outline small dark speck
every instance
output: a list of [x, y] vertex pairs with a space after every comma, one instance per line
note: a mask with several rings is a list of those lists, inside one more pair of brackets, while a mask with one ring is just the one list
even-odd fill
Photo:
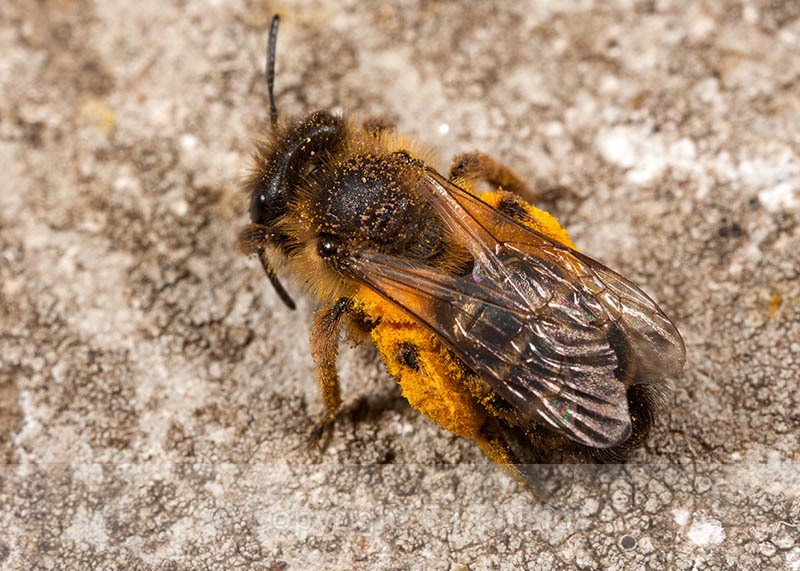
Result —
[[407, 342], [400, 345], [399, 358], [406, 366], [412, 370], [417, 371], [419, 370], [420, 365], [419, 365], [417, 348]]
[[632, 537], [627, 535], [621, 538], [621, 545], [625, 550], [631, 549], [636, 546], [636, 540]]
[[736, 222], [728, 223], [727, 221], [723, 220], [718, 230], [718, 235], [723, 238], [730, 237], [738, 237], [743, 234], [743, 230], [740, 224]]

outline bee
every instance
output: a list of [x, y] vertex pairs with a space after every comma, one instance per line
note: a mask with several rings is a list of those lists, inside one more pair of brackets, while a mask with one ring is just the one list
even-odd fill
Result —
[[[420, 144], [397, 133], [392, 124], [378, 119], [361, 123], [356, 118], [320, 110], [298, 120], [279, 122], [274, 96], [274, 67], [279, 17], [271, 25], [266, 69], [272, 130], [256, 147], [252, 167], [244, 186], [249, 197], [251, 223], [242, 228], [237, 239], [241, 252], [257, 257], [280, 298], [293, 310], [294, 304], [275, 272], [291, 274], [321, 305], [312, 328], [310, 344], [325, 410], [316, 434], [321, 435], [335, 420], [343, 404], [336, 365], [341, 333], [372, 342], [411, 406], [450, 432], [474, 440], [487, 457], [524, 481], [521, 465], [553, 461], [620, 462], [648, 436], [655, 411], [684, 365], [685, 347], [677, 328], [649, 296], [631, 281], [577, 250], [567, 232], [554, 217], [523, 199], [532, 194], [523, 180], [510, 169], [481, 152], [458, 155], [446, 177], [431, 166], [431, 155]], [[493, 189], [481, 194], [476, 190], [481, 182]]]

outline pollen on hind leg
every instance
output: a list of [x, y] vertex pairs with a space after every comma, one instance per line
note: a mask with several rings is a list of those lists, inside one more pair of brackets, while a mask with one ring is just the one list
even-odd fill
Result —
[[390, 374], [398, 379], [403, 395], [414, 408], [446, 429], [460, 436], [473, 437], [484, 423], [486, 412], [470, 391], [463, 369], [446, 348], [442, 346], [434, 336], [415, 323], [401, 322], [391, 323], [385, 319], [371, 331], [371, 337], [382, 357]]

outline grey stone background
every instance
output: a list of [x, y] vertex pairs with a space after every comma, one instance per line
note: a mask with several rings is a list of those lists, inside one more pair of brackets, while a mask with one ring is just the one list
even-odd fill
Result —
[[[347, 2], [6, 0], [0, 4], [0, 383], [0, 566], [4, 569], [738, 569], [800, 569], [800, 389], [800, 4], [796, 1], [673, 1], [435, 2]], [[541, 476], [549, 494], [536, 499], [487, 462], [472, 443], [453, 437], [410, 409], [370, 348], [347, 349], [340, 360], [347, 408], [325, 453], [307, 449], [306, 438], [320, 409], [307, 342], [313, 303], [302, 298], [295, 313], [283, 307], [254, 263], [235, 253], [233, 236], [247, 216], [237, 184], [267, 116], [263, 69], [267, 22], [275, 9], [284, 16], [279, 42], [277, 96], [283, 114], [302, 114], [321, 106], [389, 117], [447, 159], [457, 152], [480, 149], [501, 158], [541, 188], [562, 187], [567, 191], [552, 207], [582, 249], [642, 284], [676, 321], [686, 340], [689, 361], [649, 443], [625, 467], [554, 467]]]

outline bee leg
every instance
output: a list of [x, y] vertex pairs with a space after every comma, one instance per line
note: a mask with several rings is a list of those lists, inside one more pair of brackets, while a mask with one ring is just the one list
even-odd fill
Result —
[[542, 201], [551, 202], [561, 194], [561, 189], [538, 192], [531, 189], [520, 176], [511, 169], [485, 153], [477, 152], [463, 153], [456, 156], [450, 169], [449, 180], [457, 184], [462, 181], [469, 182], [482, 181], [489, 185], [493, 191], [500, 189], [520, 195], [526, 200], [530, 202]]
[[370, 117], [364, 121], [363, 126], [364, 130], [376, 137], [385, 132], [391, 132], [396, 130], [396, 123], [388, 119], [380, 117]]
[[485, 153], [476, 151], [468, 153], [463, 153], [456, 156], [450, 170], [449, 177], [451, 181], [465, 180], [471, 182], [479, 180], [489, 184], [495, 191], [498, 187], [505, 190], [529, 196], [533, 193], [519, 176], [508, 167]]
[[538, 499], [543, 500], [552, 495], [556, 490], [548, 483], [550, 479], [548, 472], [552, 468], [547, 464], [541, 464], [544, 460], [539, 454], [534, 444], [527, 441], [522, 432], [514, 427], [506, 425], [495, 417], [489, 417], [477, 434], [473, 436], [474, 440], [489, 459], [498, 465], [520, 485], [535, 495]]
[[323, 450], [330, 439], [332, 428], [342, 403], [339, 381], [336, 369], [336, 364], [339, 348], [339, 336], [343, 319], [352, 310], [353, 302], [347, 298], [341, 298], [331, 306], [319, 312], [312, 327], [310, 344], [313, 359], [316, 365], [316, 372], [317, 382], [322, 395], [325, 408], [325, 412], [320, 420], [316, 424], [310, 438], [310, 443]]
[[489, 418], [473, 438], [486, 456], [493, 462], [498, 465], [521, 485], [527, 485], [527, 479], [520, 468], [521, 462], [517, 455], [513, 450], [503, 433], [496, 418]]

